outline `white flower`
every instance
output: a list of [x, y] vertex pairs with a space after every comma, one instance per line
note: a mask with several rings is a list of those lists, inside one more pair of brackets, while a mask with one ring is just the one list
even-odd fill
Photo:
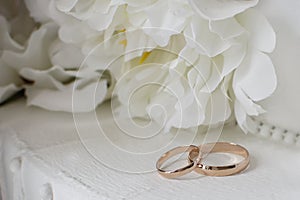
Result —
[[[200, 55], [194, 52], [182, 43], [178, 45], [179, 38], [174, 37], [169, 46], [160, 50], [154, 50], [149, 54], [145, 54], [141, 57], [127, 64], [128, 67], [125, 72], [123, 77], [119, 79], [116, 88], [116, 92], [120, 101], [124, 105], [120, 110], [121, 116], [128, 115], [131, 117], [149, 117], [158, 123], [165, 126], [166, 131], [173, 127], [178, 128], [188, 128], [203, 125], [216, 124], [225, 120], [231, 115], [228, 99], [222, 91], [221, 87], [217, 87], [222, 80], [221, 80], [217, 67], [208, 56]], [[196, 58], [190, 59], [184, 55], [196, 55]]]
[[8, 21], [0, 16], [0, 23], [4, 28], [0, 30], [0, 70], [3, 77], [0, 81], [0, 103], [24, 87], [29, 104], [57, 111], [84, 112], [93, 110], [106, 99], [110, 97], [114, 81], [118, 81], [114, 92], [121, 104], [119, 111], [122, 116], [149, 118], [164, 126], [166, 131], [172, 128], [186, 128], [223, 123], [234, 114], [238, 123], [245, 132], [251, 129], [251, 116], [258, 115], [264, 111], [257, 103], [271, 95], [276, 86], [276, 77], [273, 65], [267, 54], [273, 51], [276, 41], [275, 33], [266, 19], [253, 8], [259, 0], [237, 1], [233, 0], [66, 0], [25, 0], [30, 16], [40, 24], [40, 28], [24, 30], [24, 34], [11, 34], [15, 31], [8, 28], [12, 25], [20, 23], [20, 19]]
[[[234, 1], [221, 2], [217, 1], [191, 1], [193, 8], [200, 12], [190, 14], [192, 8], [184, 1], [180, 1], [182, 9], [188, 10], [187, 14], [175, 23], [183, 23], [173, 26], [179, 28], [170, 32], [170, 17], [167, 13], [172, 9], [168, 8], [168, 1], [157, 1], [146, 8], [145, 14], [139, 16], [145, 17], [145, 22], [138, 25], [142, 27], [146, 24], [154, 26], [151, 31], [143, 31], [160, 46], [168, 46], [163, 49], [179, 55], [171, 59], [166, 56], [159, 55], [156, 50], [149, 50], [135, 59], [143, 62], [128, 62], [123, 69], [123, 76], [117, 85], [116, 92], [123, 107], [120, 110], [121, 115], [128, 115], [132, 117], [147, 117], [165, 126], [166, 130], [172, 127], [179, 128], [185, 128], [222, 123], [230, 117], [232, 108], [239, 124], [245, 132], [252, 129], [248, 116], [258, 115], [264, 111], [256, 102], [268, 97], [274, 90], [276, 86], [276, 77], [272, 62], [264, 52], [272, 52], [275, 46], [275, 34], [271, 26], [263, 16], [253, 9], [249, 9], [257, 4], [257, 1], [238, 2]], [[169, 47], [179, 41], [180, 36], [170, 40], [170, 35], [179, 35], [183, 32], [186, 43], [175, 49]], [[156, 27], [161, 27], [160, 31], [156, 31]], [[162, 13], [161, 8], [167, 11]], [[153, 19], [148, 14], [152, 15]]]
[[[5, 71], [4, 76], [9, 77], [16, 77], [15, 80], [9, 80], [3, 79], [3, 84], [7, 82], [0, 92], [0, 100], [4, 101], [20, 89], [25, 88], [25, 92], [28, 104], [37, 106], [52, 110], [74, 112], [83, 112], [90, 111], [94, 109], [107, 98], [108, 85], [112, 86], [111, 81], [109, 76], [102, 76], [105, 71], [81, 65], [85, 57], [84, 50], [90, 40], [95, 40], [95, 38], [103, 38], [104, 33], [93, 29], [88, 24], [77, 19], [69, 13], [60, 11], [57, 7], [59, 2], [53, 0], [49, 1], [26, 0], [26, 4], [35, 20], [42, 23], [41, 27], [33, 32], [23, 45], [16, 45], [15, 40], [9, 38], [7, 33], [4, 31], [5, 38], [4, 42], [12, 41], [10, 45], [4, 44], [1, 59], [1, 70]], [[10, 75], [12, 71], [14, 72], [14, 76]], [[12, 70], [8, 70], [6, 65]]]

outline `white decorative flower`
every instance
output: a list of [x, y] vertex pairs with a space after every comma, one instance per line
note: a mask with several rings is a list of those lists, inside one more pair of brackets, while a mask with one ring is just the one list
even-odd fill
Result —
[[[155, 27], [151, 31], [145, 30], [146, 34], [156, 42], [158, 46], [163, 46], [164, 51], [168, 51], [178, 56], [168, 59], [166, 55], [162, 56], [154, 49], [139, 55], [136, 59], [143, 62], [128, 62], [123, 69], [123, 77], [116, 88], [116, 93], [123, 106], [120, 110], [120, 114], [132, 117], [148, 117], [159, 123], [163, 123], [167, 131], [170, 127], [185, 128], [222, 123], [230, 117], [232, 108], [239, 124], [245, 132], [251, 130], [251, 120], [248, 116], [258, 115], [264, 111], [256, 102], [268, 97], [274, 90], [276, 86], [276, 77], [272, 62], [264, 52], [272, 52], [275, 46], [275, 34], [271, 26], [261, 14], [250, 8], [256, 5], [258, 1], [247, 1], [243, 2], [229, 1], [190, 1], [193, 5], [189, 5], [186, 1], [180, 1], [182, 9], [188, 10], [187, 15], [182, 15], [182, 20], [175, 21], [182, 24], [173, 26], [179, 28], [170, 31], [171, 22], [170, 17], [167, 13], [173, 9], [168, 6], [168, 1], [161, 2], [157, 0], [153, 5], [146, 8], [144, 12], [145, 23], [138, 25], [144, 29], [144, 24]], [[173, 44], [180, 41], [178, 36], [175, 40], [170, 40], [170, 35], [180, 35], [183, 34], [186, 43], [176, 50], [169, 48]], [[160, 12], [162, 6], [166, 12]], [[146, 12], [153, 14], [153, 19]], [[156, 31], [157, 26], [162, 30]], [[194, 9], [199, 12], [190, 12]], [[157, 24], [154, 23], [156, 18]]]
[[265, 17], [253, 8], [259, 0], [237, 1], [233, 0], [82, 0], [25, 0], [30, 15], [39, 26], [26, 19], [29, 24], [23, 34], [16, 28], [10, 31], [10, 26], [15, 27], [22, 21], [20, 17], [9, 21], [0, 16], [0, 36], [0, 69], [1, 73], [0, 88], [0, 102], [2, 102], [24, 87], [28, 104], [58, 111], [79, 112], [91, 111], [111, 95], [115, 79], [117, 84], [114, 92], [121, 104], [119, 111], [122, 116], [149, 118], [164, 126], [166, 131], [172, 128], [186, 128], [223, 123], [234, 114], [238, 123], [245, 132], [251, 129], [251, 116], [259, 115], [264, 110], [256, 103], [272, 94], [276, 86], [276, 77], [272, 62], [266, 53], [272, 52], [276, 42], [275, 33]]
[[[104, 70], [100, 71], [97, 69], [81, 65], [85, 57], [84, 49], [90, 41], [98, 38], [102, 38], [99, 42], [103, 41], [104, 33], [91, 28], [88, 23], [83, 22], [76, 18], [68, 12], [64, 12], [58, 9], [59, 2], [55, 0], [47, 1], [26, 0], [26, 4], [29, 9], [31, 15], [36, 21], [41, 23], [41, 27], [34, 31], [23, 45], [18, 45], [19, 49], [15, 49], [10, 47], [17, 43], [12, 39], [9, 40], [9, 34], [5, 33], [7, 35], [4, 41], [11, 41], [12, 45], [3, 45], [3, 51], [0, 62], [3, 63], [0, 69], [6, 72], [2, 74], [9, 78], [8, 73], [14, 72], [14, 76], [18, 78], [17, 80], [1, 81], [11, 83], [0, 89], [1, 101], [5, 100], [19, 90], [25, 87], [25, 92], [28, 104], [37, 106], [52, 110], [72, 112], [83, 112], [90, 111], [94, 109], [107, 98], [108, 86], [111, 81], [109, 76], [103, 76]], [[11, 70], [7, 70], [5, 66], [9, 66]], [[12, 85], [15, 81], [16, 85]]]
[[123, 77], [118, 80], [116, 88], [117, 95], [122, 105], [124, 105], [120, 110], [120, 114], [124, 116], [137, 117], [149, 117], [158, 123], [165, 126], [165, 131], [173, 127], [178, 128], [188, 128], [203, 125], [216, 124], [225, 120], [231, 115], [228, 99], [219, 85], [222, 79], [218, 72], [218, 68], [208, 56], [198, 54], [198, 53], [186, 46], [179, 39], [175, 37], [166, 48], [157, 49], [145, 54], [126, 64], [124, 69], [125, 71]]

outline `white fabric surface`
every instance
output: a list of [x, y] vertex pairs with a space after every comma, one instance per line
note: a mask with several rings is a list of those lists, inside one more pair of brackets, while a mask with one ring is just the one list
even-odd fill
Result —
[[[72, 115], [65, 113], [50, 112], [31, 107], [26, 107], [22, 99], [4, 106], [0, 110], [0, 129], [1, 166], [0, 181], [4, 199], [28, 199], [32, 200], [45, 199], [63, 200], [68, 199], [76, 200], [89, 199], [171, 199], [175, 200], [184, 199], [252, 199], [284, 199], [295, 200], [300, 198], [299, 184], [300, 180], [300, 150], [295, 146], [288, 146], [243, 133], [236, 127], [227, 127], [219, 140], [234, 142], [245, 146], [251, 154], [251, 166], [243, 173], [238, 175], [226, 177], [206, 177], [195, 174], [191, 177], [187, 176], [180, 180], [170, 180], [160, 177], [154, 170], [156, 159], [165, 151], [174, 146], [193, 143], [197, 144], [203, 140], [202, 134], [195, 139], [190, 132], [183, 132], [178, 135], [171, 144], [165, 146], [155, 153], [145, 154], [153, 148], [160, 148], [173, 138], [172, 134], [158, 135], [155, 143], [149, 139], [137, 140], [127, 139], [115, 125], [109, 112], [109, 103], [102, 106], [97, 110], [96, 115], [92, 113], [80, 115], [77, 122], [78, 134]], [[110, 141], [108, 142], [95, 123], [94, 116], [97, 116], [102, 127]], [[118, 152], [116, 146], [136, 153]], [[149, 171], [146, 173], [125, 173], [130, 172], [135, 172]], [[80, 135], [82, 142], [78, 139]]]

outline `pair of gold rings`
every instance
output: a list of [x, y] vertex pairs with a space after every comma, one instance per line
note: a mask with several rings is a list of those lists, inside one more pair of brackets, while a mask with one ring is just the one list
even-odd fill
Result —
[[[167, 152], [160, 157], [156, 163], [156, 167], [160, 175], [166, 178], [174, 178], [182, 176], [195, 170], [198, 173], [209, 176], [227, 176], [239, 173], [248, 167], [250, 160], [249, 156], [249, 152], [243, 147], [239, 145], [233, 143], [221, 142], [216, 143], [209, 143], [198, 146], [191, 145], [189, 146], [183, 146], [177, 147]], [[210, 153], [227, 153], [234, 154], [244, 157], [240, 162], [229, 165], [221, 166], [214, 166], [206, 165], [201, 162], [204, 156]], [[165, 170], [162, 168], [163, 164], [171, 158], [182, 153], [188, 153], [188, 164], [181, 168], [174, 170]]]

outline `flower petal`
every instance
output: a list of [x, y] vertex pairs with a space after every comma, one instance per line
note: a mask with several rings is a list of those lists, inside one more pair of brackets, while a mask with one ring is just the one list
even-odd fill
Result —
[[[180, 128], [188, 128], [195, 127], [203, 123], [204, 118], [204, 114], [205, 112], [196, 100], [195, 98], [195, 94], [189, 90], [187, 90], [186, 95], [185, 93], [184, 98], [177, 99], [175, 112], [169, 117], [165, 126], [165, 130], [167, 130], [171, 128], [171, 127]], [[190, 102], [187, 106], [186, 103], [187, 98]]]
[[240, 35], [244, 32], [245, 32], [245, 29], [239, 24], [235, 18], [228, 18], [228, 19], [213, 21], [209, 21], [209, 27], [211, 31], [219, 35], [224, 40], [239, 36]]
[[36, 22], [45, 23], [50, 21], [51, 20], [51, 16], [49, 8], [50, 4], [52, 4], [53, 1], [49, 1], [33, 0], [25, 0], [26, 6], [29, 11], [30, 15]]
[[85, 88], [78, 89], [74, 83], [67, 86], [61, 90], [46, 89], [42, 89], [38, 87], [29, 87], [26, 89], [27, 103], [28, 105], [32, 105], [40, 107], [49, 110], [55, 111], [76, 112], [88, 112], [94, 110], [98, 105], [104, 101], [107, 91], [107, 80], [103, 80], [99, 82], [93, 82], [84, 87]]
[[231, 113], [231, 109], [230, 107], [228, 98], [224, 95], [221, 89], [216, 89], [211, 95], [210, 100], [209, 100], [206, 108], [205, 113], [206, 114], [204, 124], [209, 125], [216, 124], [222, 122], [224, 122], [230, 117]]
[[59, 37], [63, 42], [68, 43], [80, 43], [84, 42], [88, 39], [94, 36], [99, 35], [99, 32], [97, 32], [89, 27], [88, 24], [82, 22], [80, 23], [67, 23], [60, 26], [58, 34], [59, 34]]
[[153, 92], [157, 90], [157, 86], [156, 85], [152, 85], [148, 84], [150, 85], [142, 85], [138, 88], [134, 88], [137, 90], [132, 90], [132, 94], [128, 100], [129, 102], [128, 108], [130, 113], [130, 117], [146, 117], [147, 115], [147, 107], [149, 106], [149, 102], [148, 102], [152, 95], [150, 95], [154, 93]]
[[254, 50], [255, 51], [248, 52], [248, 56], [242, 64], [242, 66], [237, 69], [234, 76], [234, 84], [233, 82], [234, 87], [240, 87], [243, 92], [250, 98], [255, 101], [259, 101], [264, 99], [272, 94], [276, 88], [277, 84], [277, 80], [275, 70], [272, 62], [270, 58], [265, 54], [261, 52]]
[[[161, 86], [157, 83], [161, 83], [164, 76], [167, 72], [167, 69], [163, 69], [160, 65], [156, 64], [147, 65], [136, 67], [132, 69], [126, 73], [119, 79], [115, 88], [118, 98], [121, 103], [126, 106], [126, 110], [123, 113], [124, 115], [132, 117], [145, 117], [147, 114], [146, 109], [149, 102], [151, 98], [154, 98], [155, 94], [160, 87]], [[130, 112], [128, 114], [128, 107]]]
[[17, 71], [12, 68], [5, 63], [4, 63], [2, 59], [0, 57], [0, 86], [9, 85], [7, 84], [13, 83], [17, 85], [21, 85], [23, 82], [20, 77]]
[[5, 18], [4, 17], [0, 15], [0, 28], [1, 26], [0, 33], [0, 56], [2, 50], [20, 51], [24, 48], [22, 46], [18, 44], [15, 40], [12, 39], [9, 33], [9, 25]]
[[90, 40], [86, 42], [87, 43], [83, 45], [82, 50], [83, 54], [86, 55], [84, 62], [84, 65], [87, 65], [89, 69], [98, 70], [112, 70], [112, 73], [116, 72], [116, 76], [117, 75], [121, 68], [121, 67], [124, 63], [124, 56], [123, 56], [125, 48], [122, 42], [125, 38], [125, 35], [116, 35], [111, 38], [111, 39], [103, 41], [98, 41]]
[[187, 78], [190, 85], [190, 87], [194, 88], [195, 93], [196, 92], [199, 91], [205, 87], [205, 85], [209, 79], [211, 75], [212, 71], [211, 64], [212, 66], [211, 60], [209, 57], [205, 56], [200, 56], [200, 57], [196, 62], [192, 68], [191, 68], [187, 74]]
[[250, 132], [254, 133], [255, 131], [255, 127], [256, 127], [253, 121], [247, 114], [239, 102], [240, 101], [235, 101], [234, 106], [235, 117], [239, 126], [245, 134], [246, 133]]
[[18, 87], [14, 84], [10, 84], [5, 86], [0, 86], [0, 103], [3, 103], [4, 102], [18, 92], [23, 88]]
[[223, 59], [223, 63], [222, 76], [225, 76], [232, 72], [235, 69], [241, 64], [246, 55], [246, 46], [244, 45], [233, 45], [227, 50], [222, 53]]
[[56, 0], [56, 5], [58, 10], [65, 12], [67, 12], [71, 10], [76, 4], [79, 1], [77, 0]]
[[25, 51], [20, 53], [11, 51], [4, 51], [2, 56], [2, 60], [10, 66], [18, 70], [23, 68], [27, 68], [44, 69], [49, 67], [50, 63], [48, 55], [48, 50], [50, 43], [54, 40], [56, 29], [56, 25], [51, 23], [43, 25], [38, 31], [33, 32], [28, 42], [28, 46]]
[[223, 76], [221, 74], [220, 65], [216, 63], [216, 62], [214, 59], [212, 63], [211, 61], [211, 71], [209, 79], [205, 82], [205, 86], [201, 89], [201, 93], [202, 92], [212, 93], [218, 86], [221, 82], [223, 78]]
[[191, 66], [195, 64], [195, 63], [199, 57], [199, 55], [195, 50], [195, 49], [190, 48], [187, 44], [180, 52], [178, 56], [180, 60], [183, 60], [187, 66]]
[[246, 133], [248, 132], [248, 129], [246, 121], [247, 117], [247, 114], [246, 113], [240, 104], [239, 101], [235, 101], [234, 106], [235, 117], [240, 128]]
[[240, 0], [239, 1], [235, 0], [221, 0], [223, 1], [217, 0], [189, 0], [190, 3], [193, 8], [203, 17], [210, 20], [219, 20], [229, 18], [234, 16], [237, 14], [242, 12], [251, 7], [254, 7], [258, 2], [258, 0], [246, 0], [248, 1], [242, 0], [244, 1]]
[[112, 23], [113, 19], [114, 16], [118, 8], [118, 6], [111, 6], [109, 9], [108, 13], [105, 13], [93, 12], [92, 16], [88, 19], [88, 23], [90, 26], [92, 28], [98, 31], [102, 31], [108, 28], [111, 23]]
[[52, 44], [49, 50], [50, 58], [52, 64], [61, 66], [65, 69], [75, 69], [80, 67], [84, 59], [84, 55], [82, 53], [80, 48], [72, 44], [66, 44], [59, 40], [55, 40]]
[[144, 1], [138, 0], [122, 0], [127, 4], [129, 5], [127, 6], [138, 7], [142, 9], [146, 7], [147, 6], [151, 5], [157, 1], [158, 0], [142, 0]]
[[126, 31], [126, 39], [125, 62], [137, 57], [142, 56], [142, 55], [145, 51], [149, 51], [148, 52], [155, 48], [157, 45], [151, 37], [145, 34], [143, 30], [137, 29], [139, 30]]
[[264, 16], [259, 12], [253, 9], [250, 9], [245, 12], [240, 14], [236, 17], [239, 22], [249, 33], [249, 43], [260, 50], [266, 52], [270, 53], [274, 50], [276, 43], [276, 35], [272, 27], [268, 21], [265, 16]]
[[234, 92], [236, 97], [236, 101], [239, 101], [244, 110], [248, 115], [257, 116], [260, 114], [264, 113], [265, 111], [261, 106], [254, 103], [253, 100], [248, 97], [247, 94], [243, 91], [241, 87], [237, 86], [234, 87]]
[[2, 103], [9, 98], [22, 89], [21, 84], [22, 86], [23, 82], [20, 77], [18, 73], [12, 68], [10, 67], [0, 59], [0, 103]]
[[187, 42], [187, 43], [191, 48], [195, 48], [201, 54], [205, 53], [204, 54], [210, 56], [208, 57], [213, 57], [221, 53], [230, 47], [230, 42], [221, 38], [215, 33], [211, 32], [209, 29], [209, 24], [207, 20], [202, 19], [198, 17], [193, 17], [193, 18], [189, 26], [185, 29], [184, 34], [186, 38]]
[[26, 79], [35, 82], [33, 83], [35, 87], [51, 89], [62, 89], [64, 88], [63, 83], [71, 80], [75, 77], [68, 74], [61, 68], [57, 66], [56, 66], [46, 70], [42, 71], [29, 68], [25, 68], [20, 71], [20, 75]]
[[158, 45], [163, 47], [167, 45], [171, 36], [175, 34], [179, 34], [185, 27], [187, 18], [191, 15], [188, 5], [183, 2], [179, 1], [174, 1], [170, 2], [165, 0], [160, 0], [151, 7], [145, 11], [147, 15], [148, 20], [143, 27], [146, 27], [145, 32], [156, 41]]
[[98, 13], [102, 13], [104, 14], [109, 12], [110, 5], [112, 1], [110, 0], [79, 0], [75, 7], [74, 6], [74, 11], [70, 12], [71, 15], [78, 19], [83, 20], [87, 20], [91, 17], [93, 13], [97, 12]]

